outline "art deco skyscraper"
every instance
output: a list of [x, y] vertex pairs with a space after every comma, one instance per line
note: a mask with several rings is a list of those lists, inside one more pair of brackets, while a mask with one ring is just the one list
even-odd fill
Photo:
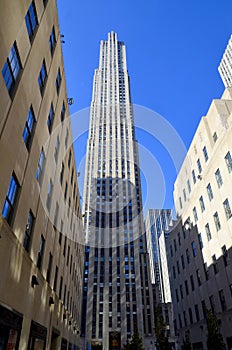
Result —
[[101, 41], [99, 68], [95, 70], [90, 115], [90, 122], [86, 161], [84, 202], [83, 203], [86, 239], [85, 267], [82, 321], [82, 335], [85, 340], [86, 349], [91, 343], [92, 349], [118, 349], [131, 338], [137, 327], [147, 349], [151, 348], [151, 341], [153, 317], [151, 313], [150, 302], [150, 290], [149, 275], [146, 262], [147, 258], [143, 222], [141, 189], [137, 141], [135, 140], [134, 121], [126, 59], [126, 51], [124, 43], [117, 40], [117, 35], [112, 31], [108, 36], [108, 41]]

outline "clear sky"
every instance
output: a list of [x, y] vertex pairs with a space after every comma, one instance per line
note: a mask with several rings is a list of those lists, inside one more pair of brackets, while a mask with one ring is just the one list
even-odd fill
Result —
[[[131, 93], [133, 103], [143, 106], [158, 113], [170, 123], [188, 148], [201, 117], [206, 114], [213, 98], [220, 98], [224, 89], [217, 68], [232, 31], [232, 0], [146, 0], [142, 1], [120, 0], [116, 1], [102, 0], [77, 1], [73, 0], [57, 0], [61, 32], [64, 36], [63, 50], [68, 93], [68, 97], [73, 97], [75, 102], [70, 109], [71, 114], [90, 106], [92, 90], [93, 75], [94, 69], [98, 67], [100, 40], [107, 40], [107, 33], [112, 30], [118, 34], [118, 39], [125, 42], [127, 49], [127, 61], [131, 84]], [[173, 204], [172, 194], [176, 173], [172, 158], [166, 149], [166, 145], [148, 134], [149, 130], [137, 129], [137, 138], [142, 147], [152, 152], [159, 174], [153, 173], [153, 187], [146, 183], [148, 170], [144, 170], [143, 182], [144, 200], [148, 186], [153, 193], [152, 197], [149, 201], [148, 207], [156, 207], [162, 205], [159, 199], [160, 177], [162, 177], [165, 189], [164, 207], [172, 208]], [[78, 167], [81, 160], [83, 169], [83, 159], [86, 148], [86, 134], [79, 137], [75, 146]], [[79, 181], [83, 182], [83, 170]], [[85, 118], [89, 119], [86, 113]]]

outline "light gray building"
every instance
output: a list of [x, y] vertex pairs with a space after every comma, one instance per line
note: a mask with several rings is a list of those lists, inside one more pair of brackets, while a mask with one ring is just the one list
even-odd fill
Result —
[[95, 70], [90, 115], [89, 137], [88, 135], [83, 205], [86, 240], [82, 324], [83, 348], [91, 345], [92, 349], [120, 349], [133, 334], [137, 328], [143, 339], [145, 348], [150, 350], [154, 347], [152, 334], [153, 330], [153, 316], [150, 301], [150, 289], [148, 265], [143, 222], [139, 163], [137, 142], [135, 136], [133, 111], [130, 94], [130, 86], [126, 60], [126, 49], [124, 43], [117, 40], [117, 34], [110, 32], [107, 41], [101, 41], [100, 52], [99, 68]]
[[230, 350], [232, 343], [231, 331], [232, 327], [232, 271], [231, 267], [232, 255], [232, 194], [231, 190], [232, 180], [232, 88], [227, 88], [220, 99], [213, 100], [206, 116], [202, 117], [175, 183], [174, 198], [178, 220], [176, 227], [170, 232], [169, 239], [168, 259], [170, 266], [172, 296], [176, 321], [176, 329], [182, 343], [186, 333], [188, 331], [194, 349], [207, 349], [206, 344], [207, 340], [206, 309], [211, 309], [219, 320], [220, 328], [224, 341]]
[[232, 34], [231, 36], [228, 43], [222, 58], [220, 64], [218, 68], [219, 72], [225, 86], [226, 87], [231, 87], [232, 85]]

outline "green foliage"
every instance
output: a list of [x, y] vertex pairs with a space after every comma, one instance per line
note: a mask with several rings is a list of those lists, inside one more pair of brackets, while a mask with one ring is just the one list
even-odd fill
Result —
[[162, 315], [161, 308], [159, 307], [158, 306], [156, 311], [155, 318], [155, 330], [156, 342], [156, 346], [157, 350], [170, 350], [171, 348], [171, 346], [168, 341], [168, 337], [166, 333], [166, 325], [164, 319]]
[[124, 350], [144, 350], [142, 342], [142, 338], [139, 335], [139, 334], [137, 329], [133, 335], [132, 339], [129, 343], [127, 340], [127, 342], [123, 347]]
[[207, 310], [207, 317], [206, 315], [207, 323], [207, 328], [208, 332], [207, 337], [207, 346], [208, 350], [225, 350], [226, 348], [226, 346], [224, 342], [218, 326], [218, 321], [216, 317], [212, 312], [211, 310]]

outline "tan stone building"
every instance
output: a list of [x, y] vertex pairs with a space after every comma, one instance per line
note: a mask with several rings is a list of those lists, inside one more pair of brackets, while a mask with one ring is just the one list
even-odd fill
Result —
[[220, 99], [214, 99], [206, 116], [202, 117], [175, 183], [174, 198], [179, 223], [169, 236], [169, 268], [171, 277], [172, 295], [176, 320], [176, 328], [182, 342], [186, 332], [189, 332], [191, 341], [194, 349], [206, 349], [207, 332], [206, 321], [206, 308], [212, 310], [218, 318], [224, 341], [230, 350], [232, 343], [232, 271], [231, 267], [232, 255], [232, 175], [232, 88], [227, 88]]
[[83, 259], [82, 230], [79, 195], [69, 115], [56, 0], [33, 1], [27, 0], [21, 1], [3, 0], [1, 4], [0, 21], [0, 65], [1, 69], [0, 78], [0, 204], [1, 211], [0, 224], [0, 349], [76, 349], [79, 344], [79, 338]]

